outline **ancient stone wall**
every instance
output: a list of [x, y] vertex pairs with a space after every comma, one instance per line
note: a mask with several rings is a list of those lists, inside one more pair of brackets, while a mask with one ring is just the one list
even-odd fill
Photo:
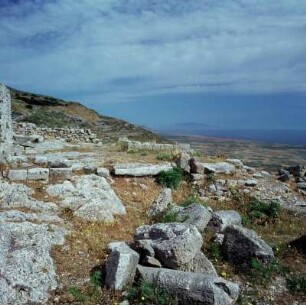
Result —
[[90, 129], [70, 128], [55, 128], [39, 127], [32, 123], [19, 122], [14, 124], [14, 131], [16, 135], [23, 135], [28, 136], [35, 135], [39, 135], [44, 137], [44, 139], [63, 139], [68, 142], [75, 142], [98, 143], [100, 142], [96, 134], [92, 133]]
[[11, 100], [10, 93], [6, 86], [0, 83], [0, 157], [5, 157], [10, 155], [12, 150], [12, 146], [13, 132], [12, 128], [11, 105]]
[[120, 138], [119, 141], [127, 150], [134, 149], [155, 150], [160, 151], [167, 150], [171, 151], [173, 150], [188, 151], [191, 149], [189, 144], [184, 144], [180, 143], [174, 144], [164, 144], [153, 142], [145, 142], [133, 141], [126, 138]]

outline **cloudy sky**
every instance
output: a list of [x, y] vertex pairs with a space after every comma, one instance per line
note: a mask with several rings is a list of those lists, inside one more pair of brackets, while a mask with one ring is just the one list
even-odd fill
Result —
[[306, 129], [306, 0], [109, 0], [0, 0], [0, 81], [10, 86], [27, 91], [50, 95], [70, 100], [77, 100], [105, 114], [121, 117], [136, 123], [158, 128], [179, 124], [192, 123], [201, 124], [207, 128], [248, 129]]

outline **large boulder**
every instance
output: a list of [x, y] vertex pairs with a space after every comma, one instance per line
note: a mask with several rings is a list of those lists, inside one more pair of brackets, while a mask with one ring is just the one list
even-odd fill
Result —
[[155, 217], [161, 214], [167, 210], [172, 203], [172, 191], [170, 188], [166, 188], [162, 190], [154, 201], [147, 213], [149, 217]]
[[239, 213], [233, 210], [224, 210], [220, 211], [217, 211], [212, 214], [212, 217], [209, 223], [209, 227], [213, 228], [216, 231], [221, 232], [231, 225], [241, 225], [241, 221], [242, 221], [241, 217]]
[[139, 260], [139, 254], [130, 248], [126, 243], [122, 242], [114, 242], [109, 245], [109, 249], [110, 253], [106, 264], [105, 273], [105, 284], [108, 288], [116, 290], [122, 290], [133, 283], [134, 278]]
[[270, 263], [274, 258], [274, 254], [272, 248], [264, 241], [257, 235], [255, 231], [235, 225], [227, 227], [224, 231], [224, 240], [222, 244], [222, 251], [230, 262], [237, 265], [249, 264], [252, 258], [257, 259], [265, 263]]
[[194, 225], [199, 231], [199, 232], [203, 232], [207, 226], [212, 216], [212, 215], [211, 211], [206, 208], [198, 203], [195, 203], [185, 207], [177, 212], [176, 219], [185, 223], [188, 224]]
[[176, 299], [179, 305], [197, 305], [201, 304], [206, 305], [229, 305], [234, 303], [237, 299], [239, 295], [239, 286], [233, 282], [227, 281], [219, 277], [199, 273], [195, 273], [159, 268], [154, 268], [138, 266], [137, 270], [140, 278], [160, 289], [168, 292], [172, 297]]
[[155, 253], [155, 257], [166, 267], [174, 269], [179, 269], [192, 261], [197, 253], [199, 252], [203, 243], [202, 236], [196, 228], [195, 226], [181, 223], [170, 223], [168, 224], [158, 224], [141, 226], [137, 228], [134, 238], [136, 241], [139, 240], [148, 239], [152, 240], [152, 247]]
[[118, 163], [113, 166], [114, 172], [115, 175], [130, 176], [140, 177], [141, 176], [154, 176], [159, 174], [161, 172], [170, 170], [174, 167], [168, 162], [165, 163], [157, 164], [130, 163]]

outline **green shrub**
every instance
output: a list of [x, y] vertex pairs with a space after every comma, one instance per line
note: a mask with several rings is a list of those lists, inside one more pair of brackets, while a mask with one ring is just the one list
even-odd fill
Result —
[[181, 206], [186, 207], [194, 203], [196, 203], [200, 204], [200, 201], [198, 195], [190, 195], [192, 196], [188, 196], [185, 200], [180, 203]]
[[171, 153], [165, 152], [162, 152], [158, 153], [157, 157], [156, 155], [157, 160], [170, 161], [174, 158], [173, 157]]
[[278, 275], [283, 275], [287, 272], [286, 268], [283, 267], [278, 260], [274, 259], [271, 263], [265, 264], [258, 260], [254, 258], [253, 257], [250, 261], [250, 273], [252, 277], [256, 280], [262, 281], [266, 281], [267, 282], [271, 280], [273, 276]]
[[177, 168], [173, 168], [173, 169], [166, 171], [162, 171], [158, 176], [156, 180], [157, 182], [158, 183], [168, 188], [176, 189], [180, 185], [182, 178], [182, 173], [181, 169]]
[[222, 258], [222, 257], [219, 246], [214, 242], [210, 245], [209, 253], [210, 251], [210, 255], [213, 256], [211, 257], [218, 260]]
[[144, 304], [150, 305], [148, 304], [168, 305], [175, 304], [175, 302], [173, 298], [165, 291], [157, 288], [153, 285], [149, 283], [144, 281], [139, 281], [141, 282], [137, 285], [129, 289], [127, 297], [128, 300], [131, 301], [137, 302], [138, 305], [146, 305]]
[[176, 222], [178, 221], [177, 216], [177, 212], [172, 211], [174, 210], [170, 210], [166, 212], [162, 217], [161, 222], [166, 223]]
[[258, 220], [262, 222], [267, 222], [270, 220], [276, 219], [279, 216], [280, 212], [280, 204], [276, 201], [266, 202], [258, 200], [254, 198], [249, 202], [248, 207], [248, 217], [253, 221]]
[[294, 275], [289, 278], [286, 280], [288, 290], [293, 294], [302, 294], [306, 295], [306, 275]]
[[80, 302], [86, 302], [88, 300], [88, 296], [87, 295], [82, 293], [79, 289], [79, 288], [75, 286], [73, 286], [69, 287], [69, 291], [72, 295], [73, 296], [75, 301]]
[[90, 280], [90, 281], [94, 286], [95, 287], [100, 287], [102, 284], [102, 272], [100, 271], [96, 271], [91, 275]]

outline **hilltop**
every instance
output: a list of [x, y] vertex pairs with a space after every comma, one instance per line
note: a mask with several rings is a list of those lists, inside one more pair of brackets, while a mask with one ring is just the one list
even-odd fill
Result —
[[98, 135], [99, 138], [106, 142], [115, 141], [120, 137], [127, 137], [136, 140], [155, 140], [159, 142], [166, 142], [162, 137], [146, 129], [117, 118], [102, 115], [95, 111], [90, 109], [78, 102], [66, 101], [54, 97], [31, 93], [9, 88], [11, 93], [12, 103], [12, 116], [15, 121], [35, 123], [37, 126], [52, 127], [88, 128]]

